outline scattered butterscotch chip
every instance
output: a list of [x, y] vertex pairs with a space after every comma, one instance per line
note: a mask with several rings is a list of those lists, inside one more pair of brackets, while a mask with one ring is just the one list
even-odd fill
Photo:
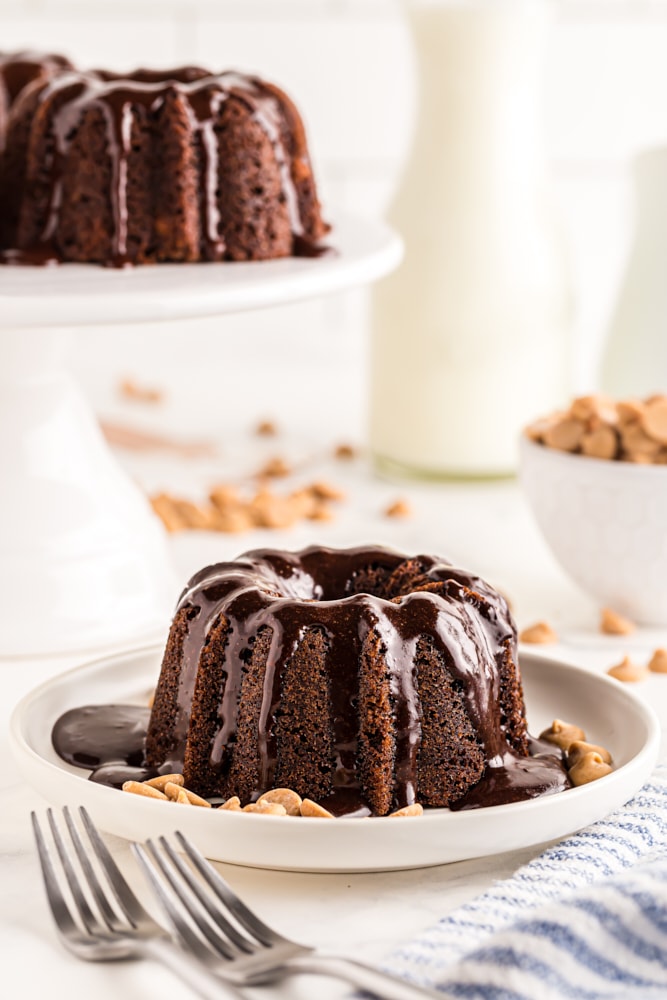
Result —
[[161, 493], [151, 498], [150, 502], [154, 511], [162, 521], [164, 526], [169, 533], [175, 533], [182, 530], [185, 530], [188, 526], [182, 515], [179, 511], [172, 497], [165, 493]]
[[519, 641], [529, 644], [553, 644], [558, 642], [558, 635], [546, 621], [541, 621], [519, 632]]
[[316, 502], [306, 516], [309, 520], [321, 522], [329, 522], [336, 519], [332, 510], [324, 503], [320, 502]]
[[176, 786], [183, 786], [184, 782], [183, 774], [174, 773], [172, 774], [162, 775], [145, 781], [144, 783], [163, 792], [167, 783]]
[[638, 682], [646, 678], [648, 674], [647, 668], [639, 666], [631, 660], [629, 656], [625, 656], [623, 660], [618, 664], [608, 669], [607, 673], [616, 679], [628, 683]]
[[164, 396], [163, 392], [156, 388], [151, 388], [140, 385], [131, 378], [124, 378], [119, 385], [119, 393], [126, 399], [138, 402], [155, 404], [161, 402]]
[[392, 503], [385, 509], [384, 513], [386, 517], [399, 519], [409, 517], [412, 513], [412, 509], [409, 503], [403, 499], [398, 499]]
[[282, 806], [288, 815], [297, 816], [301, 814], [302, 798], [294, 791], [287, 788], [276, 788], [268, 791], [262, 794], [257, 801], [258, 804], [266, 802], [271, 803], [276, 803]]
[[305, 817], [320, 818], [335, 818], [332, 813], [310, 799], [303, 799], [301, 806], [301, 815]]
[[645, 404], [641, 420], [643, 428], [648, 436], [661, 445], [667, 445], [667, 397], [663, 396], [655, 396], [649, 398]]
[[211, 529], [217, 531], [232, 534], [242, 533], [252, 529], [256, 523], [250, 511], [247, 507], [239, 505], [234, 507], [232, 506], [224, 510], [217, 508], [211, 518]]
[[209, 530], [212, 525], [212, 513], [210, 508], [195, 503], [189, 500], [183, 499], [175, 499], [173, 502], [177, 512], [185, 523], [186, 528], [197, 530]]
[[573, 785], [578, 786], [592, 782], [608, 774], [613, 770], [610, 764], [604, 761], [601, 755], [594, 750], [585, 754], [569, 769], [568, 774]]
[[633, 622], [609, 608], [606, 607], [601, 610], [600, 629], [602, 633], [613, 635], [628, 635], [634, 632], [636, 627]]
[[312, 495], [318, 500], [333, 501], [343, 501], [345, 498], [345, 493], [338, 488], [325, 481], [317, 481], [310, 484], [309, 489]]
[[287, 812], [284, 806], [278, 803], [270, 802], [258, 802], [247, 804], [242, 811], [248, 813], [255, 813], [267, 815], [286, 816]]
[[654, 652], [648, 664], [649, 671], [659, 673], [667, 673], [667, 649], [663, 648], [657, 648]]
[[280, 478], [285, 477], [291, 474], [292, 470], [285, 460], [279, 456], [275, 456], [266, 462], [256, 475], [257, 478]]
[[337, 445], [334, 451], [334, 458], [341, 460], [350, 460], [355, 458], [357, 454], [356, 448], [346, 443], [342, 443]]
[[566, 417], [546, 430], [544, 434], [544, 441], [546, 445], [556, 450], [567, 451], [575, 451], [580, 445], [586, 430], [586, 426], [582, 421], [572, 417]]
[[257, 526], [271, 528], [286, 528], [292, 526], [297, 521], [297, 515], [288, 498], [279, 496], [266, 489], [262, 489], [257, 493], [248, 506], [248, 510]]
[[233, 796], [227, 800], [219, 806], [218, 805], [218, 810], [236, 811], [242, 811], [239, 796]]
[[567, 752], [572, 743], [576, 741], [585, 741], [586, 738], [585, 733], [579, 726], [558, 719], [554, 719], [551, 726], [540, 733], [540, 738], [559, 747]]
[[597, 752], [603, 761], [608, 764], [612, 764], [612, 759], [611, 755], [607, 749], [599, 745], [592, 744], [582, 740], [576, 740], [570, 744], [567, 753], [567, 759], [568, 767], [572, 767], [579, 762], [582, 757], [591, 752]]
[[414, 802], [413, 804], [403, 807], [389, 814], [389, 818], [398, 817], [422, 816], [424, 811], [422, 805]]
[[186, 788], [182, 789], [190, 804], [194, 806], [206, 808], [211, 808], [211, 803], [197, 794]]
[[220, 509], [226, 509], [231, 506], [235, 506], [241, 503], [238, 489], [235, 485], [221, 483], [214, 486], [209, 493], [209, 501], [216, 507]]
[[258, 436], [273, 437], [277, 435], [277, 426], [272, 420], [263, 420], [256, 426], [256, 433]]
[[128, 780], [123, 783], [121, 791], [142, 796], [166, 801], [169, 798], [163, 792], [145, 783], [132, 780]]
[[164, 785], [164, 791], [167, 798], [180, 804], [187, 804], [200, 807], [211, 808], [211, 804], [209, 802], [183, 786], [182, 783], [182, 775], [180, 783], [168, 782]]

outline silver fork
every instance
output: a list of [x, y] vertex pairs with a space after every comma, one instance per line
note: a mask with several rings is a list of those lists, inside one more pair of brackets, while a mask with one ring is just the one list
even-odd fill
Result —
[[[242, 1000], [242, 996], [232, 984], [222, 982], [211, 970], [211, 954], [196, 934], [186, 929], [180, 939], [194, 959], [173, 944], [171, 937], [141, 905], [114, 861], [85, 808], [80, 807], [79, 812], [89, 840], [88, 851], [68, 808], [62, 810], [69, 837], [61, 832], [51, 808], [47, 810], [48, 823], [59, 864], [55, 863], [35, 811], [31, 815], [36, 844], [47, 896], [60, 938], [65, 946], [78, 957], [90, 961], [112, 961], [150, 957], [168, 967], [202, 996], [215, 1000], [227, 996]], [[89, 852], [95, 856], [105, 876], [108, 888], [104, 888], [90, 860]], [[63, 892], [56, 871], [58, 867], [69, 888], [71, 903]], [[91, 907], [86, 889], [94, 900], [97, 912]]]
[[[159, 838], [160, 851], [152, 840], [147, 840], [145, 847], [133, 843], [132, 849], [174, 928], [177, 935], [191, 933], [190, 919], [219, 961], [219, 974], [236, 985], [248, 987], [268, 984], [296, 974], [309, 973], [322, 974], [338, 978], [383, 1000], [423, 1000], [427, 998], [444, 1000], [443, 994], [417, 986], [351, 959], [315, 954], [314, 949], [284, 937], [261, 921], [236, 895], [228, 884], [181, 832], [174, 834], [193, 867], [188, 866], [164, 836]], [[202, 877], [196, 878], [193, 869]]]

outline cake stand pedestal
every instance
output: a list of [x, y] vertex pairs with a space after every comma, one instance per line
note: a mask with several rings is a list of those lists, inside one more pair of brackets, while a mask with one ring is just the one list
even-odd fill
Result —
[[183, 319], [216, 315], [286, 303], [370, 283], [396, 268], [403, 252], [399, 238], [380, 223], [342, 218], [329, 239], [338, 252], [315, 259], [294, 258], [259, 263], [170, 265], [116, 271], [82, 264], [51, 268], [7, 267], [0, 270], [0, 656], [51, 654], [131, 643], [163, 633], [177, 595], [164, 530], [141, 492], [119, 466], [103, 438], [95, 416], [67, 368], [68, 329], [93, 325]]

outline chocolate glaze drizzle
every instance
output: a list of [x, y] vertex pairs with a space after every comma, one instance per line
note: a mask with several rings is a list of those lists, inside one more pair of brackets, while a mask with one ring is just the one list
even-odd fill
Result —
[[[49, 165], [47, 218], [42, 231], [32, 247], [4, 252], [1, 263], [43, 266], [62, 260], [56, 244], [62, 196], [63, 177], [70, 146], [85, 113], [92, 107], [100, 108], [104, 115], [108, 153], [111, 159], [113, 176], [111, 191], [113, 228], [111, 266], [122, 267], [134, 262], [128, 250], [127, 168], [135, 109], [140, 105], [151, 115], [157, 114], [168, 96], [175, 92], [182, 98], [202, 158], [201, 237], [203, 258], [210, 260], [223, 260], [226, 247], [220, 224], [217, 121], [222, 105], [232, 97], [243, 103], [269, 139], [280, 174], [283, 198], [288, 210], [295, 256], [317, 256], [326, 251], [307, 235], [301, 213], [295, 178], [309, 161], [304, 129], [296, 119], [290, 100], [282, 92], [258, 78], [234, 72], [213, 75], [196, 67], [183, 67], [161, 73], [143, 69], [122, 78], [100, 70], [87, 73], [63, 72], [45, 84], [39, 96], [40, 104], [52, 102], [55, 148]], [[292, 125], [289, 151], [283, 139], [285, 121]]]
[[[406, 565], [407, 557], [383, 548], [332, 549], [312, 547], [296, 553], [257, 549], [232, 562], [209, 567], [194, 576], [180, 598], [177, 610], [188, 609], [189, 626], [182, 647], [182, 662], [172, 743], [163, 760], [150, 762], [166, 771], [182, 769], [199, 661], [209, 630], [223, 618], [230, 624], [224, 652], [226, 680], [218, 712], [218, 727], [211, 746], [210, 764], [221, 773], [229, 764], [227, 747], [233, 745], [238, 719], [242, 670], [254, 637], [262, 628], [272, 630], [258, 734], [260, 773], [255, 796], [273, 786], [277, 760], [276, 727], [283, 671], [306, 629], [323, 631], [327, 641], [326, 669], [329, 680], [335, 751], [332, 795], [322, 804], [337, 814], [362, 815], [370, 811], [361, 794], [357, 770], [359, 725], [353, 706], [359, 695], [358, 654], [369, 631], [380, 636], [388, 669], [395, 724], [395, 803], [407, 806], [418, 798], [417, 775], [421, 728], [415, 669], [410, 669], [420, 636], [430, 635], [453, 677], [461, 681], [467, 710], [485, 754], [487, 768], [480, 781], [453, 808], [466, 809], [521, 800], [562, 790], [570, 785], [557, 752], [536, 744], [532, 757], [511, 748], [499, 713], [500, 667], [508, 650], [516, 657], [516, 632], [505, 601], [482, 580], [429, 555], [410, 560], [414, 572], [403, 593], [378, 595], [355, 591], [369, 569], [385, 571], [385, 579]], [[62, 727], [53, 741], [60, 755], [73, 761]]]

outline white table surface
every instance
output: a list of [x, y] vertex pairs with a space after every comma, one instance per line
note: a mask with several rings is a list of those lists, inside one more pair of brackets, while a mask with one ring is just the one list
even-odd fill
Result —
[[[561, 642], [547, 652], [602, 672], [628, 652], [645, 661], [657, 645], [667, 645], [667, 631], [640, 631], [628, 639], [602, 636], [597, 631], [599, 608], [570, 584], [548, 553], [514, 482], [435, 485], [395, 485], [376, 478], [363, 456], [348, 464], [328, 458], [342, 431], [286, 433], [275, 439], [260, 439], [251, 434], [255, 413], [243, 413], [243, 424], [227, 430], [220, 459], [190, 460], [138, 454], [119, 456], [148, 489], [165, 486], [194, 497], [207, 483], [232, 479], [259, 467], [262, 457], [278, 453], [297, 464], [296, 483], [324, 477], [346, 490], [347, 496], [333, 524], [304, 524], [287, 531], [259, 531], [240, 536], [187, 533], [170, 541], [179, 575], [184, 579], [202, 565], [260, 545], [297, 548], [313, 542], [335, 545], [379, 542], [410, 552], [427, 551], [448, 555], [481, 573], [509, 594], [520, 628], [544, 617], [559, 631]], [[45, 802], [22, 783], [7, 752], [6, 723], [13, 705], [24, 693], [52, 674], [86, 660], [87, 656], [0, 661], [3, 678], [0, 739], [4, 751], [0, 780], [0, 994], [9, 997], [47, 997], [51, 1000], [170, 997], [175, 1000], [193, 995], [167, 972], [150, 962], [92, 966], [69, 956], [58, 942], [46, 904], [29, 829], [30, 809], [44, 810]], [[537, 849], [422, 870], [383, 874], [327, 875], [284, 873], [220, 865], [228, 880], [261, 916], [294, 938], [373, 963], [497, 880], [506, 877], [537, 853]], [[337, 998], [348, 995], [345, 988], [327, 981], [303, 977], [278, 988], [251, 991], [253, 997]], [[667, 677], [654, 675], [636, 687], [660, 714], [663, 730], [667, 725]], [[125, 843], [114, 839], [111, 848], [134, 885], [144, 892]], [[389, 520], [381, 513], [389, 502], [400, 497], [410, 500], [414, 515], [404, 520]], [[146, 425], [160, 427], [162, 418], [151, 413]]]

